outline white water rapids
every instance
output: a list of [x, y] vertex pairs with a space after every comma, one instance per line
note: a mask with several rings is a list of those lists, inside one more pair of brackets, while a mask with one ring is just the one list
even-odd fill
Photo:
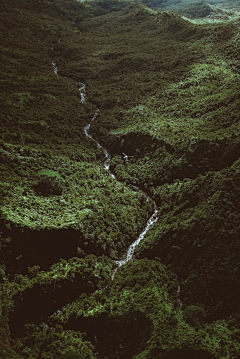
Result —
[[[58, 74], [58, 70], [55, 60], [52, 61], [53, 70], [55, 74]], [[54, 44], [51, 48], [51, 52], [55, 51], [54, 50]]]
[[56, 74], [58, 73], [58, 69], [55, 61], [53, 61], [52, 64], [55, 75]]
[[[139, 236], [129, 247], [126, 254], [122, 260], [116, 261], [118, 267], [113, 271], [112, 279], [114, 278], [117, 268], [122, 266], [128, 262], [132, 259], [136, 247], [144, 237], [151, 227], [158, 219], [158, 211], [157, 206], [154, 212], [148, 221], [146, 227]], [[89, 132], [91, 124], [98, 116], [100, 110], [96, 109], [95, 113], [91, 120], [89, 124], [84, 127], [84, 132], [86, 136], [96, 143], [99, 148], [103, 150], [105, 156], [104, 167], [110, 174], [114, 178], [116, 177], [111, 173], [109, 169], [110, 167], [111, 156], [109, 152], [97, 141], [91, 136]], [[85, 103], [86, 95], [86, 85], [80, 82], [76, 82], [80, 93], [80, 100], [82, 104]], [[52, 62], [54, 72], [55, 74], [59, 73], [55, 62]], [[127, 163], [128, 158], [133, 156], [127, 156], [124, 152], [124, 158]], [[53, 50], [53, 46], [52, 48], [51, 50]]]
[[[131, 260], [132, 260], [135, 249], [140, 242], [145, 236], [154, 223], [156, 223], [158, 219], [158, 210], [155, 204], [155, 210], [154, 212], [148, 221], [147, 224], [145, 228], [139, 236], [129, 247], [126, 254], [123, 258], [122, 260], [116, 261], [115, 261], [118, 267], [115, 269], [112, 275], [112, 279], [114, 279], [115, 274], [118, 268], [124, 265]], [[109, 169], [110, 165], [111, 157], [110, 153], [95, 140], [89, 133], [90, 128], [91, 124], [97, 117], [99, 113], [99, 109], [96, 109], [95, 113], [91, 120], [89, 124], [84, 127], [84, 131], [86, 136], [92, 140], [97, 144], [97, 146], [103, 150], [105, 155], [104, 168], [109, 171], [112, 177], [115, 178], [115, 176], [111, 173]], [[81, 97], [81, 100], [82, 104], [85, 100], [85, 93], [86, 87], [83, 83], [78, 83], [78, 85], [82, 85], [79, 89]], [[126, 160], [128, 160], [128, 156], [124, 154], [126, 158]], [[84, 101], [82, 101], [83, 97]]]
[[[140, 242], [145, 236], [154, 223], [156, 223], [158, 219], [158, 210], [155, 204], [155, 211], [149, 219], [144, 230], [143, 230], [139, 236], [129, 247], [124, 257], [120, 261], [115, 261], [117, 268], [113, 272], [112, 277], [112, 281], [118, 268], [124, 265], [130, 261], [133, 257], [135, 249]], [[89, 132], [91, 124], [98, 116], [100, 110], [96, 109], [95, 113], [91, 120], [89, 124], [84, 127], [84, 132], [86, 136], [97, 144], [98, 148], [102, 149], [104, 153], [105, 157], [104, 166], [105, 170], [109, 171], [110, 175], [114, 178], [116, 177], [110, 171], [110, 166], [111, 156], [109, 152], [97, 141], [91, 136]], [[80, 82], [76, 82], [80, 93], [80, 100], [83, 105], [86, 100], [86, 85]], [[58, 69], [55, 61], [52, 61], [53, 70], [55, 74], [58, 74]], [[53, 314], [60, 314], [71, 304], [67, 304], [60, 310], [59, 310]], [[130, 156], [129, 156], [124, 153], [124, 159], [127, 163]], [[97, 339], [95, 334], [94, 339], [96, 346], [97, 344]], [[95, 356], [98, 357], [98, 352], [95, 352]], [[53, 52], [54, 47], [50, 48]]]
[[[97, 144], [97, 146], [103, 150], [105, 156], [104, 167], [105, 169], [109, 171], [112, 177], [115, 178], [115, 177], [109, 170], [110, 165], [111, 157], [110, 153], [103, 147], [101, 146], [99, 142], [98, 142], [89, 134], [89, 130], [92, 122], [96, 119], [99, 113], [99, 109], [96, 109], [95, 113], [89, 124], [84, 127], [84, 131], [86, 136], [92, 140]], [[80, 89], [79, 90], [80, 92]], [[84, 90], [85, 92], [85, 89]]]
[[149, 230], [152, 225], [157, 222], [158, 218], [158, 209], [156, 208], [153, 214], [148, 221], [146, 226], [145, 228], [136, 240], [130, 245], [126, 254], [125, 258], [119, 261], [115, 261], [119, 268], [120, 267], [125, 264], [132, 259], [135, 249], [140, 242], [144, 237]]
[[78, 86], [81, 98], [81, 103], [84, 103], [85, 101], [86, 94], [85, 96], [86, 85], [80, 82], [77, 83]]
[[135, 249], [140, 242], [142, 240], [153, 224], [157, 222], [158, 218], [158, 209], [156, 208], [153, 214], [148, 221], [146, 226], [142, 233], [140, 235], [129, 247], [126, 254], [122, 260], [118, 261], [116, 261], [117, 266], [118, 266], [114, 271], [112, 275], [112, 280], [113, 280], [118, 268], [124, 265], [130, 261], [131, 260], [132, 260]]

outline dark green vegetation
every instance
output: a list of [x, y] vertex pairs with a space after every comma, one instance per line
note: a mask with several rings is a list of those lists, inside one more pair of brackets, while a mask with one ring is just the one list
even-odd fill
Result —
[[[240, 350], [240, 262], [239, 258], [240, 182], [240, 124], [239, 21], [230, 13], [229, 6], [219, 10], [202, 2], [191, 4], [175, 1], [91, 1], [83, 3], [72, 0], [0, 0], [1, 54], [0, 212], [0, 357], [6, 359], [120, 359], [197, 358], [238, 359]], [[112, 280], [115, 263], [142, 231], [154, 209], [154, 200], [160, 208], [158, 221], [149, 231], [136, 250], [136, 259], [119, 268]], [[97, 107], [101, 111], [91, 124], [90, 134], [113, 154], [110, 167], [116, 178], [103, 168], [104, 154], [95, 142], [85, 136], [84, 128], [94, 116]], [[203, 19], [196, 24], [169, 10], [172, 5], [183, 13]], [[78, 82], [86, 83], [86, 101], [81, 103]], [[214, 13], [220, 19], [218, 23], [203, 22]], [[232, 2], [232, 11], [236, 14], [238, 2]], [[58, 71], [56, 75], [52, 63], [56, 64]], [[127, 162], [123, 152], [130, 156]]]

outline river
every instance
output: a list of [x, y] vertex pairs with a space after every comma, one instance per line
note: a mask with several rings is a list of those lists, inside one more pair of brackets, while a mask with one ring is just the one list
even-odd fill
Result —
[[[130, 261], [133, 257], [135, 250], [135, 249], [140, 242], [145, 236], [151, 227], [157, 222], [158, 218], [158, 209], [155, 203], [155, 210], [151, 217], [149, 219], [144, 229], [139, 236], [129, 247], [126, 253], [121, 260], [115, 261], [117, 267], [114, 271], [112, 275], [112, 279], [114, 279], [115, 273], [116, 273], [118, 268], [124, 265]], [[106, 170], [109, 171], [110, 175], [114, 178], [116, 177], [110, 171], [110, 166], [111, 156], [109, 152], [97, 141], [91, 136], [89, 132], [91, 125], [91, 124], [97, 117], [100, 111], [97, 107], [94, 115], [91, 120], [89, 124], [84, 127], [84, 131], [85, 135], [97, 144], [98, 148], [102, 149], [102, 152], [103, 150], [105, 156], [105, 160], [103, 165]], [[83, 83], [78, 83], [81, 98], [81, 102], [84, 103], [85, 99], [85, 95], [86, 87]], [[128, 157], [125, 153], [124, 155], [125, 158]]]
[[[158, 218], [158, 209], [155, 203], [155, 210], [149, 219], [144, 229], [139, 236], [129, 247], [126, 253], [121, 260], [115, 261], [117, 268], [113, 271], [112, 278], [113, 280], [118, 268], [124, 265], [130, 261], [133, 257], [135, 249], [153, 225], [157, 222]], [[110, 166], [111, 156], [109, 152], [96, 140], [92, 137], [90, 133], [89, 133], [92, 122], [96, 119], [99, 114], [100, 110], [97, 108], [92, 118], [88, 124], [84, 128], [84, 132], [87, 137], [96, 143], [97, 146], [103, 151], [105, 158], [103, 165], [104, 167], [109, 173], [113, 178], [116, 178], [114, 174], [110, 172]], [[76, 82], [79, 90], [81, 103], [84, 104], [86, 100], [86, 85], [81, 82]], [[55, 61], [52, 61], [53, 69], [55, 74], [58, 74], [58, 69]], [[124, 152], [123, 157], [128, 161], [128, 157]]]

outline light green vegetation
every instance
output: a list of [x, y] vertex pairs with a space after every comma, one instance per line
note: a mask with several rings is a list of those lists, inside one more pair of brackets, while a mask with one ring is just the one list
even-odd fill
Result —
[[[32, 230], [54, 230], [71, 228], [75, 230], [79, 230], [83, 235], [83, 239], [81, 245], [88, 245], [88, 242], [100, 247], [104, 253], [111, 254], [116, 260], [118, 257], [118, 251], [122, 253], [138, 234], [144, 226], [148, 218], [153, 211], [153, 201], [146, 201], [146, 197], [140, 191], [134, 192], [123, 184], [118, 182], [109, 175], [102, 166], [90, 164], [86, 162], [82, 162], [70, 161], [69, 158], [58, 156], [55, 160], [55, 167], [59, 172], [58, 177], [62, 178], [63, 186], [63, 192], [56, 195], [39, 196], [39, 182], [32, 181], [33, 186], [28, 186], [16, 188], [14, 193], [5, 204], [1, 207], [2, 217], [8, 228], [28, 228]], [[54, 171], [46, 170], [41, 172], [42, 175], [47, 173], [54, 174]], [[51, 166], [50, 160], [47, 166]], [[33, 190], [35, 186], [37, 193]], [[41, 179], [40, 184], [44, 184]]]
[[[113, 264], [108, 258], [104, 257], [98, 258], [92, 255], [84, 258], [73, 258], [67, 262], [63, 260], [51, 266], [50, 270], [46, 272], [40, 271], [38, 265], [29, 269], [28, 276], [19, 275], [15, 277], [15, 281], [10, 285], [5, 283], [1, 297], [3, 310], [8, 312], [12, 303], [12, 296], [15, 303], [14, 313], [11, 316], [12, 323], [11, 332], [13, 336], [18, 336], [25, 324], [26, 328], [26, 336], [15, 340], [15, 347], [22, 357], [27, 358], [36, 358], [43, 357], [50, 358], [54, 357], [58, 354], [72, 352], [83, 354], [85, 358], [93, 358], [91, 343], [83, 339], [83, 335], [79, 332], [73, 331], [67, 331], [58, 325], [53, 328], [44, 323], [48, 316], [56, 310], [69, 303], [69, 298], [72, 297], [72, 299], [86, 291], [91, 291], [101, 286], [105, 286], [110, 279]], [[27, 323], [41, 323], [39, 326]], [[52, 304], [49, 306], [49, 299]]]
[[93, 346], [90, 342], [85, 339], [82, 333], [75, 331], [64, 331], [60, 325], [53, 328], [50, 328], [44, 323], [36, 327], [32, 324], [30, 325], [26, 325], [26, 337], [18, 340], [15, 344], [16, 349], [24, 358], [31, 359], [36, 359], [40, 356], [45, 358], [70, 359], [94, 359]]
[[[158, 259], [152, 260], [143, 259], [123, 266], [118, 271], [110, 288], [104, 289], [87, 297], [82, 298], [54, 316], [60, 324], [69, 323], [70, 327], [84, 326], [95, 332], [100, 343], [99, 350], [109, 358], [147, 358], [154, 357], [171, 358], [175, 355], [187, 355], [191, 353], [206, 358], [231, 358], [239, 349], [239, 344], [226, 323], [221, 321], [211, 324], [205, 324], [200, 314], [196, 314], [194, 325], [187, 324], [184, 319], [188, 316], [180, 309], [180, 304], [177, 298], [177, 279], [171, 270], [166, 268]], [[187, 307], [188, 314], [192, 307]], [[201, 308], [198, 308], [198, 313], [201, 313]], [[236, 330], [235, 335], [240, 332]], [[105, 331], [101, 332], [104, 326]]]
[[[110, 132], [117, 137], [123, 151], [134, 156], [126, 167], [127, 176], [133, 177], [137, 176], [142, 183], [148, 183], [148, 186], [159, 184], [178, 178], [193, 177], [208, 170], [218, 169], [232, 163], [237, 159], [236, 147], [238, 143], [239, 123], [239, 77], [236, 58], [234, 52], [230, 54], [229, 48], [238, 46], [238, 33], [226, 42], [227, 44], [215, 46], [208, 43], [197, 43], [207, 57], [199, 63], [193, 65], [188, 74], [179, 82], [170, 84], [167, 89], [148, 99], [141, 105], [139, 105], [124, 113], [124, 126]], [[149, 138], [145, 156], [139, 152], [139, 143], [144, 137]], [[191, 44], [190, 49], [196, 48], [196, 44]], [[116, 164], [113, 159], [113, 169]], [[222, 29], [216, 29], [221, 33]], [[118, 168], [114, 169], [118, 174]]]
[[237, 254], [239, 245], [237, 238], [239, 229], [238, 221], [239, 215], [238, 193], [239, 189], [239, 160], [233, 166], [216, 173], [210, 172], [205, 176], [199, 176], [194, 180], [177, 181], [171, 185], [166, 184], [153, 191], [155, 198], [162, 206], [160, 212], [160, 219], [155, 228], [140, 244], [137, 250], [141, 257], [160, 255], [164, 262], [173, 265], [182, 281], [182, 289], [186, 304], [196, 303], [205, 305], [205, 309], [209, 319], [218, 319], [224, 312], [227, 317], [239, 305], [234, 301], [238, 297], [239, 279], [238, 258]]
[[[226, 133], [225, 128], [230, 126], [232, 131], [238, 131], [237, 95], [239, 90], [239, 76], [235, 69], [236, 61], [227, 61], [210, 57], [201, 63], [193, 65], [186, 78], [177, 83], [172, 84], [164, 91], [153, 97], [148, 99], [145, 104], [132, 109], [126, 113], [126, 122], [130, 123], [127, 127], [113, 131], [112, 134], [126, 134], [130, 132], [143, 132], [159, 140], [163, 140], [168, 144], [172, 146], [186, 146], [187, 140], [202, 136], [198, 139], [215, 139]], [[208, 45], [207, 50], [212, 51], [212, 46]], [[233, 41], [234, 44], [238, 39], [238, 35]], [[231, 111], [228, 110], [231, 105]], [[224, 108], [221, 104], [225, 104]]]

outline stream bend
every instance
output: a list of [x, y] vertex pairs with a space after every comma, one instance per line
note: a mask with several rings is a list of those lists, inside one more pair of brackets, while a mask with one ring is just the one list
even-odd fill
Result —
[[[124, 265], [130, 261], [133, 257], [135, 249], [140, 242], [145, 236], [146, 234], [153, 225], [157, 222], [158, 218], [158, 214], [159, 210], [155, 203], [155, 210], [151, 217], [149, 219], [144, 230], [143, 230], [139, 236], [129, 247], [126, 253], [122, 259], [114, 262], [117, 264], [117, 268], [114, 271], [112, 275], [112, 279], [114, 279], [115, 274], [118, 268]], [[90, 127], [92, 122], [96, 119], [100, 111], [97, 107], [94, 115], [91, 120], [89, 124], [84, 127], [84, 131], [85, 135], [97, 144], [98, 148], [102, 149], [105, 155], [104, 168], [109, 171], [110, 175], [114, 178], [117, 178], [110, 171], [110, 166], [111, 156], [109, 152], [97, 141], [89, 134]], [[78, 84], [81, 98], [81, 103], [85, 103], [85, 95], [86, 85], [83, 85], [85, 84], [79, 82]], [[128, 156], [124, 154], [127, 158], [129, 157]]]

